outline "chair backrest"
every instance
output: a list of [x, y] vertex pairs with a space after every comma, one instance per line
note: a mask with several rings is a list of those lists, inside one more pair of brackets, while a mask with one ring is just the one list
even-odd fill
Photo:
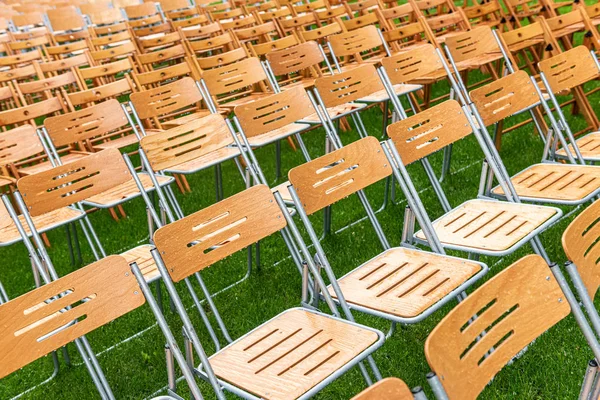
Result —
[[158, 64], [162, 64], [168, 61], [176, 59], [182, 59], [186, 57], [187, 53], [184, 44], [177, 44], [170, 47], [160, 49], [149, 53], [139, 54], [136, 55], [136, 59], [137, 63], [141, 66], [146, 66], [148, 70], [155, 69], [153, 65]]
[[329, 76], [320, 77], [315, 80], [315, 86], [319, 93], [326, 107], [333, 107], [362, 98], [384, 89], [383, 85], [377, 74], [374, 66], [370, 64], [365, 64], [358, 67], [339, 73]]
[[286, 226], [286, 221], [270, 189], [264, 185], [257, 185], [159, 229], [154, 233], [154, 242], [165, 264], [171, 278], [177, 282], [278, 231]]
[[410, 389], [405, 382], [398, 378], [391, 377], [380, 380], [352, 398], [351, 400], [413, 400], [413, 395]]
[[17, 124], [29, 121], [33, 121], [41, 117], [44, 117], [58, 112], [63, 111], [63, 105], [61, 99], [58, 97], [52, 97], [52, 98], [21, 107], [0, 112], [0, 127]]
[[135, 68], [132, 62], [128, 57], [124, 59], [115, 61], [96, 66], [92, 66], [88, 68], [82, 68], [78, 70], [78, 74], [85, 80], [91, 79], [89, 80], [105, 77], [114, 76], [121, 73], [133, 70]]
[[69, 71], [62, 74], [34, 81], [24, 82], [17, 85], [18, 90], [23, 94], [36, 94], [54, 90], [66, 86], [76, 84], [77, 80], [74, 73]]
[[196, 27], [184, 29], [179, 29], [185, 39], [192, 40], [198, 39], [205, 38], [215, 35], [223, 34], [224, 32], [221, 26], [218, 22], [214, 22], [207, 25]]
[[491, 125], [508, 117], [539, 102], [540, 100], [528, 74], [524, 70], [519, 70], [479, 88], [472, 90], [469, 94], [473, 103], [479, 112], [484, 123], [487, 126]]
[[118, 149], [107, 149], [100, 152], [91, 154], [75, 161], [24, 177], [17, 181], [17, 187], [23, 198], [30, 214], [35, 217], [73, 204], [113, 188], [132, 179], [131, 175]]
[[344, 29], [339, 22], [334, 22], [334, 23], [324, 26], [309, 30], [305, 30], [301, 31], [301, 35], [305, 41], [319, 41], [332, 35], [337, 34], [344, 31]]
[[34, 61], [43, 59], [42, 53], [37, 49], [35, 50], [8, 56], [0, 57], [0, 67], [4, 67], [4, 66], [13, 68], [19, 66], [30, 65]]
[[488, 26], [482, 26], [474, 28], [473, 30], [461, 34], [449, 37], [446, 39], [445, 43], [452, 55], [455, 62], [459, 62], [477, 57], [485, 54], [496, 53], [501, 54], [501, 51], [496, 40], [495, 39], [491, 30]]
[[542, 23], [545, 23], [552, 35], [556, 38], [564, 37], [571, 34], [573, 30], [579, 28], [579, 32], [589, 32], [589, 35], [596, 38], [598, 33], [594, 34], [595, 29], [588, 30], [587, 22], [582, 13], [581, 8], [577, 8], [573, 11], [550, 18], [544, 19]]
[[298, 86], [258, 100], [244, 104], [235, 107], [234, 111], [247, 137], [254, 137], [278, 129], [307, 117], [315, 113], [314, 108], [306, 92], [302, 87]]
[[394, 50], [399, 51], [414, 44], [418, 44], [421, 45], [428, 42], [435, 43], [435, 42], [425, 24], [424, 20], [421, 18], [414, 22], [392, 29], [384, 31], [383, 36], [387, 43], [391, 45]]
[[105, 49], [100, 50], [90, 51], [90, 55], [93, 60], [98, 62], [105, 63], [109, 60], [114, 60], [136, 53], [137, 49], [134, 43], [130, 41], [124, 43], [117, 46], [109, 47]]
[[264, 43], [254, 44], [249, 43], [248, 45], [253, 56], [266, 56], [266, 55], [276, 51], [283, 50], [299, 45], [300, 43], [299, 39], [294, 35], [289, 35], [278, 39], [270, 41]]
[[202, 96], [195, 83], [192, 78], [187, 77], [159, 87], [131, 94], [130, 99], [134, 106], [140, 118], [145, 119], [150, 118], [154, 118], [183, 109], [201, 101]]
[[392, 170], [380, 144], [375, 137], [370, 136], [349, 144], [339, 149], [290, 170], [288, 176], [290, 182], [294, 187], [305, 211], [309, 215], [326, 207], [390, 175]]
[[569, 260], [575, 264], [590, 297], [593, 299], [600, 286], [600, 275], [598, 271], [598, 263], [600, 256], [600, 200], [597, 200], [574, 219], [564, 232], [562, 238], [562, 244], [565, 252]]
[[267, 77], [258, 58], [250, 57], [234, 64], [216, 68], [203, 72], [203, 78], [212, 96], [216, 96], [230, 93], [253, 85], [259, 82], [267, 80]]
[[140, 73], [136, 73], [132, 74], [134, 80], [140, 89], [142, 90], [150, 85], [167, 83], [175, 79], [179, 79], [187, 76], [191, 77], [195, 81], [200, 79], [199, 75], [191, 62], [185, 59], [182, 62], [166, 67], [151, 71]]
[[72, 107], [76, 107], [89, 104], [99, 103], [108, 99], [116, 99], [121, 96], [131, 93], [135, 90], [130, 80], [131, 79], [123, 79], [112, 82], [89, 89], [67, 94], [68, 101]]
[[375, 13], [369, 13], [367, 14], [358, 16], [350, 19], [342, 20], [342, 24], [347, 31], [350, 31], [369, 26], [378, 24], [382, 21], [379, 21], [379, 16]]
[[96, 262], [1, 305], [0, 310], [4, 333], [0, 338], [0, 345], [3, 350], [0, 354], [0, 379], [53, 351], [145, 304], [145, 299], [127, 261], [121, 256], [112, 255]]
[[245, 48], [240, 47], [223, 53], [205, 57], [200, 57], [196, 59], [197, 63], [202, 70], [208, 70], [225, 66], [236, 63], [249, 57]]
[[267, 53], [266, 57], [270, 65], [273, 72], [276, 76], [286, 75], [303, 70], [315, 66], [317, 71], [319, 66], [324, 60], [323, 56], [316, 42], [309, 41], [289, 48]]
[[432, 331], [425, 344], [425, 354], [430, 367], [438, 376], [449, 398], [466, 400], [475, 399], [495, 375], [500, 370], [527, 345], [570, 313], [570, 307], [564, 295], [545, 261], [539, 255], [528, 255], [500, 272], [472, 293], [452, 310]]
[[[353, 56], [358, 62], [362, 62], [365, 58], [367, 59], [375, 55], [381, 55], [384, 51], [383, 44], [375, 26], [369, 25], [364, 27], [335, 35], [330, 36], [328, 40], [334, 52], [337, 57], [348, 57]], [[378, 48], [378, 52], [373, 50]]]
[[28, 125], [24, 125], [11, 130], [0, 133], [0, 166], [4, 166], [16, 163], [36, 155], [44, 153], [44, 148], [37, 134], [35, 127]]
[[519, 49], [529, 47], [529, 42], [535, 39], [547, 41], [546, 37], [547, 33], [540, 21], [505, 32], [500, 33], [504, 42], [510, 51], [512, 48]]
[[551, 90], [556, 93], [571, 89], [575, 87], [597, 78], [599, 73], [596, 63], [587, 47], [583, 46], [579, 46], [565, 52], [539, 62], [538, 65], [540, 72], [543, 72], [549, 84]]
[[224, 51], [231, 50], [236, 47], [234, 39], [229, 31], [220, 35], [210, 37], [202, 39], [188, 41], [187, 44], [188, 48], [194, 53], [203, 53], [216, 50], [217, 49], [221, 49]]
[[392, 84], [397, 84], [409, 82], [419, 78], [427, 76], [444, 68], [442, 62], [437, 54], [433, 45], [429, 44], [424, 44], [413, 49], [390, 57], [383, 58], [381, 62]]
[[153, 171], [159, 171], [173, 167], [195, 159], [230, 145], [234, 142], [232, 134], [222, 116], [218, 114], [212, 114], [202, 118], [195, 119], [183, 125], [143, 137], [140, 143], [149, 161]]
[[50, 117], [45, 120], [44, 125], [53, 143], [56, 147], [60, 147], [79, 142], [84, 142], [90, 139], [105, 135], [128, 124], [125, 114], [117, 100], [113, 99], [76, 111], [56, 116]]
[[74, 56], [51, 61], [47, 61], [42, 63], [38, 63], [39, 68], [46, 77], [54, 73], [63, 72], [70, 70], [77, 67], [90, 66], [90, 61], [86, 54], [81, 54]]
[[408, 165], [444, 148], [448, 145], [465, 137], [472, 133], [472, 129], [458, 102], [454, 100], [450, 100], [425, 110], [408, 118], [392, 124], [387, 127], [387, 133], [394, 143], [404, 165]]

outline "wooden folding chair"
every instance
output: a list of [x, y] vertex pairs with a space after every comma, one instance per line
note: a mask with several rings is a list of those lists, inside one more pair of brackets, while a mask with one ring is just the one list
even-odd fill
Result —
[[[471, 125], [471, 118], [455, 100], [450, 100], [390, 125], [386, 132], [391, 139], [387, 141], [393, 160], [394, 173], [399, 182], [405, 182], [401, 186], [422, 229], [415, 234], [409, 229], [405, 237], [414, 239], [419, 243], [426, 243], [427, 232], [439, 238], [439, 244], [433, 243], [428, 244], [436, 251], [438, 247], [466, 251], [470, 253], [497, 256], [510, 254], [529, 241], [537, 252], [544, 253], [536, 237], [563, 214], [558, 208], [508, 202], [502, 202], [482, 197], [467, 201], [459, 206], [452, 208], [427, 159], [428, 156], [473, 133], [480, 145], [490, 166], [501, 183], [503, 187], [510, 187], [510, 182], [504, 182], [501, 168], [494, 157], [495, 149], [489, 147], [482, 136], [488, 134], [480, 132]], [[444, 211], [443, 215], [432, 223], [405, 167], [417, 161], [421, 162], [427, 173], [428, 178]]]
[[[431, 43], [435, 44], [435, 40], [431, 34], [423, 18], [418, 18], [415, 22], [403, 24], [402, 26], [394, 27], [389, 26], [382, 33], [385, 41], [392, 55], [402, 52], [408, 51], [417, 47]], [[395, 9], [382, 10], [383, 12]]]
[[[320, 262], [332, 282], [328, 287], [329, 294], [336, 300], [340, 299], [340, 292], [350, 308], [394, 322], [392, 332], [396, 323], [409, 324], [418, 323], [461, 293], [487, 272], [487, 266], [477, 262], [446, 256], [442, 249], [438, 254], [421, 251], [409, 246], [391, 247], [367, 199], [364, 189], [390, 176], [392, 172], [389, 160], [377, 139], [372, 136], [349, 144], [312, 161], [294, 168], [289, 172], [290, 192], [295, 207], [311, 239], [310, 243], [315, 249]], [[336, 280], [330, 277], [334, 274], [326, 253], [321, 246], [308, 216], [356, 193], [365, 210], [384, 251], [355, 268]], [[315, 298], [313, 304], [319, 306]], [[435, 236], [431, 241], [438, 241]]]
[[562, 274], [556, 274], [557, 267], [549, 268], [547, 263], [539, 256], [531, 255], [520, 259], [486, 282], [455, 307], [432, 331], [425, 344], [425, 354], [432, 371], [428, 376], [428, 380], [437, 398], [475, 400], [497, 373], [534, 340], [569, 315], [571, 311], [575, 312], [577, 305], [573, 305]]
[[218, 109], [222, 109], [231, 112], [236, 106], [268, 96], [273, 93], [274, 90], [266, 73], [259, 59], [254, 57], [249, 57], [230, 65], [215, 68], [203, 72], [201, 83], [209, 98], [205, 100], [212, 102], [211, 107], [215, 113]]
[[74, 342], [101, 398], [106, 399], [115, 399], [112, 391], [85, 335], [134, 310], [144, 304], [145, 300], [126, 260], [119, 256], [111, 256], [46, 284], [0, 306], [0, 314], [4, 322], [1, 344], [3, 349], [0, 366], [0, 378], [4, 378], [48, 354]]
[[143, 54], [137, 54], [134, 58], [137, 66], [140, 71], [152, 71], [182, 62], [189, 55], [183, 43], [180, 43], [167, 48], [161, 49], [157, 51]]
[[292, 47], [271, 52], [266, 52], [266, 67], [274, 78], [274, 83], [279, 90], [286, 90], [301, 85], [304, 89], [314, 86], [315, 79], [323, 75], [322, 68], [323, 64], [328, 64], [319, 48], [318, 44], [312, 40]]
[[[360, 364], [362, 371], [366, 373], [365, 367], [358, 362], [367, 358], [378, 380], [381, 376], [369, 355], [383, 343], [383, 334], [379, 331], [356, 324], [345, 307], [344, 314], [350, 321], [342, 319], [310, 257], [307, 263], [334, 316], [303, 308], [289, 309], [246, 334], [208, 358], [173, 284], [205, 269], [210, 265], [219, 268], [218, 261], [281, 230], [285, 238], [289, 233], [286, 225], [294, 223], [281, 201], [264, 185], [258, 185], [157, 230], [154, 237], [157, 248], [154, 254], [170, 295], [173, 296], [177, 311], [183, 322], [190, 341], [200, 358], [202, 368], [195, 368], [195, 373], [207, 378], [218, 395], [223, 396], [221, 387], [238, 395], [287, 398], [309, 398], [354, 365]], [[300, 346], [306, 346], [310, 350], [299, 352], [289, 351]], [[259, 361], [261, 353], [268, 358]]]
[[[579, 46], [573, 49], [539, 62], [540, 78], [546, 89], [557, 119], [562, 123], [569, 140], [569, 153], [576, 158], [582, 157], [585, 161], [600, 161], [600, 150], [598, 146], [600, 138], [600, 134], [593, 126], [599, 124], [598, 118], [586, 96], [595, 91], [591, 89], [587, 94], [584, 88], [586, 84], [589, 88], [589, 82], [596, 80], [600, 72], [599, 67], [594, 55], [584, 46]], [[563, 96], [567, 93], [571, 93], [574, 101], [573, 107], [577, 106], [589, 124], [582, 130], [578, 132], [572, 132], [558, 101], [556, 95]], [[545, 150], [544, 159], [567, 159], [567, 153], [565, 149], [560, 147], [558, 137], [554, 136]], [[582, 134], [590, 130], [594, 131], [584, 136]]]
[[366, 63], [379, 64], [382, 58], [388, 55], [386, 47], [376, 26], [370, 25], [364, 27], [334, 35], [328, 36], [328, 49], [339, 73], [345, 69], [351, 68], [359, 64]]
[[471, 25], [462, 8], [456, 7], [452, 1], [446, 0], [408, 0], [415, 11], [419, 12], [422, 17], [424, 17], [426, 22], [438, 44], [445, 43], [446, 39], [471, 30]]
[[128, 57], [121, 60], [111, 62], [96, 66], [92, 66], [87, 68], [79, 68], [75, 69], [75, 72], [78, 76], [82, 86], [82, 90], [91, 89], [110, 83], [125, 79], [131, 74], [136, 73], [136, 68], [132, 59]]
[[[574, 156], [568, 159], [573, 164], [547, 163], [534, 164], [509, 178], [515, 191], [508, 196], [515, 195], [526, 201], [568, 205], [581, 204], [595, 197], [600, 191], [600, 169], [593, 166], [575, 165]], [[484, 135], [485, 128], [507, 118], [512, 115], [525, 109], [530, 109], [540, 104], [547, 106], [535, 81], [523, 71], [516, 72], [471, 92], [470, 96], [473, 103], [472, 110]], [[500, 182], [504, 181], [504, 188], [499, 186], [490, 189], [490, 184], [486, 188], [486, 192], [493, 196], [506, 198], [507, 178], [508, 174], [505, 170], [504, 175], [495, 175]], [[561, 129], [555, 121], [551, 121], [551, 127], [561, 141], [563, 148], [567, 147]], [[500, 156], [496, 154], [496, 163], [501, 164]], [[552, 112], [545, 107], [547, 115]]]

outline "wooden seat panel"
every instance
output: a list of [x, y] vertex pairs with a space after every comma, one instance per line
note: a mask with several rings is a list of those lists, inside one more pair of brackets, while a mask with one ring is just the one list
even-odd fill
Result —
[[350, 400], [412, 400], [414, 397], [410, 389], [405, 382], [398, 378], [390, 377], [377, 382], [354, 397]]
[[[406, 248], [395, 248], [388, 250], [363, 264], [350, 273], [338, 280], [341, 289], [346, 299], [349, 303], [406, 318], [415, 317], [421, 314], [482, 269], [481, 265], [473, 262]], [[332, 297], [336, 297], [334, 290], [330, 285], [329, 290]]]
[[139, 246], [120, 254], [125, 258], [129, 264], [136, 262], [146, 281], [149, 282], [157, 278], [160, 274], [153, 258], [150, 251], [154, 248], [148, 244], [146, 245]]
[[[49, 170], [54, 167], [52, 165], [49, 161], [45, 161], [28, 167], [19, 168], [19, 172], [23, 175], [33, 175], [45, 171]], [[81, 152], [72, 152], [60, 157], [63, 165], [79, 160], [89, 155], [89, 153]]]
[[271, 189], [273, 192], [278, 191], [284, 201], [285, 202], [289, 203], [293, 202], [293, 200], [289, 191], [289, 187], [290, 183], [291, 182], [287, 181], [283, 183], [276, 186]]
[[[378, 103], [386, 101], [390, 98], [389, 97], [386, 90], [384, 89], [373, 93], [370, 95], [363, 98], [356, 100], [360, 102], [373, 103]], [[422, 89], [422, 85], [412, 84], [398, 84], [393, 86], [395, 94], [399, 96]]]
[[210, 362], [218, 378], [226, 381], [265, 399], [295, 399], [308, 391], [378, 341], [378, 336], [376, 332], [298, 308], [282, 313], [211, 357]]
[[262, 134], [258, 136], [249, 137], [248, 140], [249, 144], [254, 147], [259, 147], [276, 141], [287, 137], [296, 133], [298, 133], [310, 128], [310, 125], [305, 123], [292, 123]]
[[[32, 217], [35, 226], [39, 233], [44, 233], [66, 223], [71, 222], [83, 217], [84, 215], [81, 211], [68, 207], [65, 207], [37, 216]], [[6, 220], [7, 224], [0, 227], [0, 245], [8, 245], [20, 241], [21, 237], [16, 226], [10, 218]], [[31, 232], [25, 220], [24, 216], [20, 215], [19, 219], [27, 234], [31, 237]], [[3, 212], [7, 212], [3, 205], [1, 205]]]
[[[555, 201], [567, 201], [578, 202], [600, 189], [600, 168], [594, 166], [572, 165], [547, 163], [543, 164], [536, 164], [522, 171], [511, 178], [518, 195], [522, 197], [538, 199], [544, 201], [550, 202]], [[504, 195], [502, 188], [498, 186], [493, 189], [492, 193], [496, 195]]]
[[[476, 199], [464, 203], [460, 206], [449, 212], [434, 222], [433, 226], [439, 238], [443, 245], [453, 245], [489, 251], [506, 251], [559, 212], [553, 208], [535, 205]], [[418, 239], [425, 240], [425, 236], [422, 230], [414, 234]]]
[[[576, 143], [584, 159], [589, 160], [600, 160], [600, 131], [596, 132], [593, 132], [587, 135], [576, 140]], [[560, 156], [566, 157], [566, 153], [564, 149], [560, 149], [555, 153]], [[573, 146], [569, 143], [569, 149], [572, 155], [576, 155]]]
[[190, 174], [206, 168], [207, 167], [229, 160], [240, 155], [241, 153], [237, 147], [224, 147], [210, 152], [203, 156], [191, 160], [165, 169], [165, 172], [186, 174]]
[[[350, 113], [360, 110], [366, 107], [366, 103], [355, 103], [347, 103], [333, 107], [326, 108], [331, 119], [333, 120], [349, 114]], [[300, 123], [305, 122], [312, 123], [312, 124], [321, 122], [317, 114], [315, 113], [301, 120]]]

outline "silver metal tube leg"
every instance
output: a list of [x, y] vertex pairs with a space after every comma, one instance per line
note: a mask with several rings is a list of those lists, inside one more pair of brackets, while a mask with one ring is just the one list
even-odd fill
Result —
[[201, 304], [189, 279], [189, 278], [184, 279], [186, 286], [199, 313], [202, 320], [206, 327], [208, 332], [216, 347], [216, 351], [220, 351], [220, 345], [219, 341], [205, 312]]
[[196, 273], [195, 275], [208, 304], [211, 309], [218, 324], [226, 340], [230, 343], [232, 342], [232, 338], [231, 338], [227, 329], [222, 319], [218, 310], [215, 305], [211, 295], [206, 286], [200, 274]]
[[429, 384], [437, 400], [449, 400], [444, 388], [443, 387], [439, 378], [435, 373], [431, 372], [429, 373], [428, 373], [426, 377]]
[[598, 370], [598, 363], [594, 359], [589, 361], [585, 374], [580, 393], [578, 399], [581, 400], [588, 400], [590, 397], [594, 383], [594, 380], [597, 374]]
[[575, 264], [571, 262], [565, 263], [565, 267], [572, 281], [579, 298], [583, 305], [595, 331], [597, 336], [600, 337], [600, 317], [592, 299], [589, 294]]
[[108, 396], [102, 383], [99, 379], [94, 368], [91, 363], [88, 357], [83, 345], [80, 341], [80, 339], [76, 339], [74, 342], [91, 377], [101, 397], [108, 400], [113, 398]]

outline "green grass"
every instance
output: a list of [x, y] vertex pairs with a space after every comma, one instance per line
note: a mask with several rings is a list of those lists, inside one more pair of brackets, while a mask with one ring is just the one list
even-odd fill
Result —
[[[483, 394], [481, 398], [506, 399], [576, 398], [587, 363], [592, 355], [573, 318], [569, 316], [533, 343], [524, 356], [502, 370]], [[88, 335], [117, 398], [145, 398], [166, 385], [164, 340], [158, 327], [149, 328], [144, 334], [107, 351], [112, 346], [153, 324], [155, 319], [147, 305]], [[261, 268], [253, 272], [248, 280], [216, 297], [215, 301], [233, 337], [238, 337], [284, 310], [299, 305], [301, 280], [280, 237], [275, 235], [261, 242]], [[429, 371], [424, 355], [423, 346], [428, 334], [456, 303], [452, 302], [418, 325], [401, 327], [374, 355], [383, 376], [396, 376], [405, 380], [409, 386], [426, 386], [425, 374]], [[369, 223], [364, 221], [344, 231], [327, 237], [323, 245], [336, 274], [340, 276], [379, 253], [382, 249]], [[147, 241], [146, 215], [142, 199], [124, 205], [128, 217], [115, 223], [105, 211], [93, 213], [91, 219], [108, 253], [116, 253]], [[470, 137], [454, 146], [452, 173], [442, 184], [453, 207], [476, 196], [483, 157], [474, 138]], [[68, 346], [74, 365], [62, 367], [56, 379], [26, 395], [27, 399], [85, 399], [99, 397], [73, 346]], [[515, 173], [540, 160], [544, 145], [529, 124], [505, 136], [501, 153], [510, 174]], [[0, 250], [0, 277], [11, 299], [35, 288], [25, 246], [18, 244]], [[46, 378], [53, 370], [50, 358], [46, 357], [0, 381], [0, 399], [9, 398]], [[206, 270], [203, 275], [211, 291], [215, 292], [240, 279], [246, 271], [246, 253], [242, 251]], [[205, 171], [189, 178], [192, 194], [176, 194], [186, 214], [215, 203], [213, 171]], [[316, 397], [322, 399], [347, 399], [366, 387], [359, 372], [355, 368], [336, 381]], [[398, 205], [391, 205], [378, 216], [391, 245], [399, 244], [406, 201], [400, 193]], [[64, 275], [81, 266], [71, 266], [64, 229], [58, 229], [48, 235], [52, 245], [49, 252], [60, 275]], [[561, 247], [561, 234], [580, 209], [542, 234], [542, 239], [551, 259], [562, 264], [566, 259]], [[334, 229], [339, 228], [365, 215], [356, 198], [351, 197], [334, 206]], [[432, 219], [443, 212], [418, 165], [409, 169]], [[484, 281], [532, 250], [528, 245], [510, 256], [500, 259], [483, 256], [482, 261], [491, 267]], [[226, 197], [243, 190], [244, 186], [233, 161], [223, 167]], [[275, 180], [274, 145], [256, 152], [268, 178]], [[381, 137], [381, 111], [375, 108], [365, 112], [363, 118], [370, 134]], [[313, 157], [323, 154], [324, 133], [316, 129], [304, 136]], [[282, 147], [283, 166], [286, 171], [302, 162], [302, 156], [284, 143]], [[386, 331], [390, 326], [385, 320], [354, 312], [357, 322]], [[201, 324], [196, 310], [191, 307], [190, 312], [208, 354], [214, 353], [213, 345]], [[382, 200], [383, 184], [379, 183], [366, 190], [372, 204], [377, 208]], [[166, 316], [174, 332], [180, 332], [180, 321], [168, 310]], [[94, 257], [82, 240], [84, 264], [92, 262]], [[440, 171], [442, 154], [438, 153], [431, 158], [435, 170]], [[583, 124], [580, 116], [568, 116], [576, 130]], [[342, 139], [347, 142], [357, 140], [356, 132], [345, 132]], [[321, 228], [321, 214], [317, 213], [312, 219], [318, 232]], [[180, 290], [187, 308], [193, 306], [188, 294]], [[209, 398], [213, 397], [209, 386], [202, 384], [203, 393]], [[447, 86], [440, 84], [435, 91], [447, 91]], [[184, 383], [178, 386], [185, 392]]]

